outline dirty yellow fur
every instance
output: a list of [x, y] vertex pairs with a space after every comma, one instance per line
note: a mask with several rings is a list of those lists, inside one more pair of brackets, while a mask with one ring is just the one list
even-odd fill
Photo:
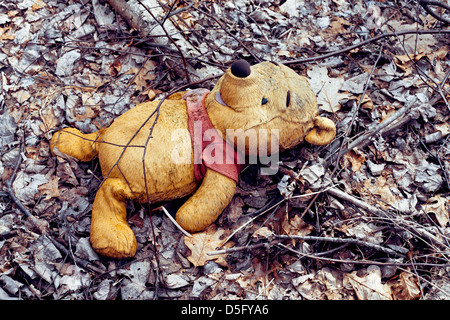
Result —
[[[213, 223], [232, 199], [236, 186], [235, 181], [209, 169], [201, 182], [195, 181], [192, 146], [188, 130], [188, 119], [185, 101], [180, 93], [168, 98], [160, 105], [158, 118], [155, 125], [156, 114], [155, 110], [160, 101], [147, 102], [136, 106], [119, 117], [108, 127], [98, 132], [86, 135], [73, 128], [66, 128], [54, 134], [50, 144], [53, 153], [60, 156], [66, 155], [86, 162], [98, 156], [102, 172], [105, 179], [97, 192], [92, 209], [91, 234], [91, 243], [94, 249], [101, 254], [115, 258], [131, 257], [135, 254], [137, 247], [136, 239], [126, 220], [126, 201], [130, 199], [142, 202], [161, 202], [193, 194], [176, 213], [176, 220], [186, 230], [192, 232], [201, 231]], [[246, 77], [236, 77], [230, 70], [226, 71], [206, 98], [205, 107], [212, 123], [225, 138], [226, 129], [233, 129], [235, 134], [230, 142], [236, 147], [243, 147], [240, 151], [248, 155], [258, 149], [251, 146], [245, 137], [260, 130], [278, 130], [278, 145], [281, 150], [293, 147], [305, 141], [317, 145], [326, 145], [334, 138], [336, 130], [332, 121], [319, 116], [316, 98], [305, 78], [298, 75], [290, 68], [269, 62], [264, 62], [251, 67], [251, 73]], [[258, 135], [257, 145], [263, 144], [270, 147], [272, 136]], [[215, 99], [219, 93], [222, 101]], [[246, 143], [239, 144], [240, 139]]]

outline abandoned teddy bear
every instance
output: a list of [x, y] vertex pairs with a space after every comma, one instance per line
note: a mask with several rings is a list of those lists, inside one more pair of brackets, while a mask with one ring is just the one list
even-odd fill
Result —
[[[335, 125], [331, 120], [319, 116], [316, 98], [306, 79], [284, 65], [272, 62], [264, 62], [251, 66], [242, 59], [234, 63], [218, 81], [212, 91], [198, 89], [174, 95], [163, 101], [146, 102], [136, 106], [119, 117], [107, 128], [91, 134], [84, 134], [73, 128], [67, 128], [55, 133], [51, 140], [51, 149], [54, 154], [64, 154], [86, 162], [98, 156], [104, 178], [93, 202], [90, 239], [93, 248], [102, 255], [117, 258], [131, 257], [135, 254], [137, 246], [135, 237], [127, 222], [126, 215], [126, 201], [130, 199], [142, 202], [161, 202], [192, 195], [176, 213], [176, 221], [186, 230], [192, 232], [201, 231], [213, 223], [232, 199], [237, 184], [239, 169], [244, 157], [267, 155], [296, 146], [305, 140], [313, 145], [325, 145], [331, 142], [336, 132]], [[154, 111], [160, 103], [159, 114]]]

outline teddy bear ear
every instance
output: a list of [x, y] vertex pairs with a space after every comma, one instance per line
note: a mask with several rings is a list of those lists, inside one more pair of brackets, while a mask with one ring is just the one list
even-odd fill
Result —
[[243, 60], [238, 60], [234, 62], [231, 67], [231, 73], [235, 76], [240, 78], [244, 78], [250, 75], [251, 72], [250, 65], [247, 61]]
[[306, 135], [305, 140], [309, 143], [314, 145], [323, 146], [329, 144], [334, 138], [336, 134], [336, 129], [335, 125], [332, 120], [327, 118], [318, 116], [314, 120], [314, 126], [310, 132]]

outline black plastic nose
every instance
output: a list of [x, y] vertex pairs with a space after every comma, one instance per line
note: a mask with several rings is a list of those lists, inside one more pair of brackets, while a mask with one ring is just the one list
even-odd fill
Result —
[[238, 60], [234, 62], [231, 67], [231, 71], [233, 75], [240, 78], [244, 78], [250, 75], [251, 71], [250, 69], [250, 65], [247, 61], [243, 60]]

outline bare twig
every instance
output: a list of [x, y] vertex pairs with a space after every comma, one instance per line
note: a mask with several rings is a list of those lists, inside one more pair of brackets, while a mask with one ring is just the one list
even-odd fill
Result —
[[15, 166], [10, 178], [5, 182], [6, 187], [6, 191], [9, 196], [23, 214], [28, 218], [32, 217], [32, 215], [29, 211], [20, 201], [15, 195], [13, 191], [12, 185], [15, 179], [17, 171], [21, 163], [22, 159], [23, 145], [21, 145], [19, 153], [18, 160]]
[[[314, 255], [316, 254], [310, 254], [304, 253], [283, 244], [279, 243], [277, 245], [285, 249], [297, 254], [301, 257], [305, 257], [313, 259], [318, 260], [336, 263], [354, 264], [361, 265], [366, 265], [389, 266], [395, 266], [399, 267], [404, 266], [411, 266], [412, 262], [403, 263], [399, 262], [384, 262], [368, 260], [347, 260], [330, 258]], [[450, 266], [450, 264], [421, 263], [413, 263], [417, 266], [436, 267], [446, 267]]]
[[447, 4], [442, 1], [428, 0], [420, 0], [419, 3], [424, 9], [424, 10], [436, 19], [446, 24], [450, 24], [450, 19], [449, 19], [438, 14], [433, 10], [429, 7], [431, 6], [435, 6], [440, 7], [448, 11], [448, 14], [450, 14], [450, 5]]
[[[382, 134], [384, 129], [402, 116], [412, 108], [412, 104], [408, 106], [405, 106], [401, 108], [390, 117], [386, 120], [380, 123], [371, 129], [367, 131], [348, 145], [345, 149], [339, 151], [338, 155], [338, 159], [343, 155], [344, 155], [351, 150], [355, 148], [363, 148], [368, 145], [372, 142], [371, 137], [378, 134]], [[330, 154], [326, 159], [328, 164], [330, 164], [334, 154]], [[405, 122], [401, 122], [403, 126], [403, 124], [409, 122], [413, 117], [413, 115], [409, 116], [411, 117], [405, 118]], [[389, 132], [393, 132], [392, 128]]]
[[385, 210], [380, 209], [354, 197], [336, 188], [330, 188], [327, 192], [336, 197], [349, 202], [357, 206], [362, 209], [367, 211], [377, 216], [388, 220], [402, 228], [407, 230], [412, 233], [417, 235], [423, 238], [426, 243], [428, 241], [430, 246], [437, 245], [435, 246], [441, 249], [448, 254], [449, 247], [443, 243], [441, 239], [437, 236], [433, 234], [428, 230], [425, 227], [421, 226], [414, 222], [409, 221], [401, 217], [398, 217], [392, 214]]
[[[352, 118], [348, 126], [343, 138], [344, 140], [339, 149], [338, 155], [336, 161], [338, 163], [342, 155], [347, 153], [350, 147], [349, 145], [345, 151], [344, 153], [344, 147], [347, 143], [348, 135], [350, 132], [357, 115], [359, 109], [365, 96], [365, 94], [369, 86], [370, 82], [375, 70], [378, 63], [382, 55], [383, 46], [380, 47], [379, 53], [370, 73], [366, 81], [363, 92], [362, 93], [358, 102], [357, 106], [354, 108]], [[335, 166], [331, 175], [335, 175], [334, 174], [338, 168], [338, 166]]]
[[[234, 247], [226, 249], [211, 251], [206, 254], [209, 256], [223, 254], [227, 254], [242, 251], [255, 249], [266, 246], [269, 247], [273, 245], [273, 241], [271, 242], [263, 242], [251, 245], [242, 246], [238, 247]], [[280, 241], [285, 241], [282, 239], [280, 239]]]
[[327, 190], [327, 192], [336, 197], [349, 202], [355, 205], [364, 210], [366, 210], [377, 216], [379, 216], [385, 218], [389, 218], [389, 216], [382, 210], [365, 202], [354, 197], [336, 188], [332, 188]]
[[102, 272], [102, 271], [87, 261], [78, 258], [70, 254], [69, 250], [66, 249], [63, 245], [52, 238], [48, 232], [48, 222], [37, 218], [25, 207], [15, 195], [13, 190], [12, 185], [15, 179], [17, 171], [21, 163], [22, 158], [23, 144], [21, 146], [21, 150], [19, 154], [19, 158], [15, 166], [12, 174], [10, 178], [5, 182], [6, 188], [7, 193], [10, 198], [18, 208], [27, 218], [31, 223], [40, 233], [42, 235], [46, 237], [57, 247], [59, 251], [63, 252], [64, 254], [83, 267], [95, 272]]
[[361, 47], [373, 42], [375, 42], [381, 39], [388, 37], [405, 35], [412, 34], [420, 34], [418, 35], [427, 34], [450, 34], [450, 30], [404, 30], [406, 31], [393, 32], [380, 34], [376, 36], [339, 50], [334, 51], [329, 53], [312, 57], [293, 60], [287, 61], [282, 61], [280, 62], [286, 65], [299, 64], [311, 62], [314, 62], [325, 59], [330, 57], [339, 55]]
[[363, 241], [358, 239], [348, 238], [318, 237], [320, 236], [309, 236], [287, 235], [275, 235], [276, 238], [285, 239], [295, 239], [307, 241], [319, 241], [337, 243], [343, 243], [354, 244], [367, 247], [389, 254], [401, 257], [405, 256], [405, 255], [409, 250], [404, 248], [395, 250], [378, 245], [367, 241]]
[[184, 235], [188, 237], [192, 237], [192, 235], [182, 228], [171, 215], [165, 208], [164, 206], [161, 206], [162, 210], [169, 219]]
[[186, 79], [187, 79], [187, 82], [191, 82], [186, 59], [180, 47], [176, 42], [170, 35], [164, 26], [164, 22], [166, 21], [166, 18], [177, 3], [179, 1], [177, 0], [174, 2], [165, 18], [164, 18], [162, 22], [159, 21], [152, 12], [141, 0], [137, 0], [141, 5], [151, 16], [160, 26], [163, 31], [167, 37], [174, 45], [178, 51], [183, 61]]
[[[373, 142], [372, 137], [376, 135], [380, 135], [385, 136], [389, 135], [395, 132], [406, 124], [410, 121], [418, 118], [419, 114], [418, 110], [419, 106], [416, 106], [411, 104], [401, 108], [391, 116], [387, 119], [377, 125], [363, 134], [348, 145], [347, 148], [340, 152], [340, 155], [343, 155], [355, 148], [361, 149]], [[325, 158], [327, 165], [328, 165], [335, 160], [335, 152], [333, 152]], [[430, 105], [433, 105], [443, 98], [439, 95], [429, 100]]]
[[310, 236], [288, 235], [275, 235], [274, 233], [273, 237], [277, 239], [269, 242], [264, 242], [246, 246], [236, 247], [208, 252], [207, 255], [213, 255], [233, 253], [235, 252], [254, 249], [259, 248], [265, 246], [270, 246], [281, 241], [290, 240], [294, 239], [306, 241], [317, 241], [337, 243], [354, 244], [371, 248], [382, 252], [400, 257], [403, 257], [410, 250], [406, 249], [403, 250], [399, 249], [395, 250], [388, 248], [369, 242], [351, 238], [338, 238], [328, 237]]

